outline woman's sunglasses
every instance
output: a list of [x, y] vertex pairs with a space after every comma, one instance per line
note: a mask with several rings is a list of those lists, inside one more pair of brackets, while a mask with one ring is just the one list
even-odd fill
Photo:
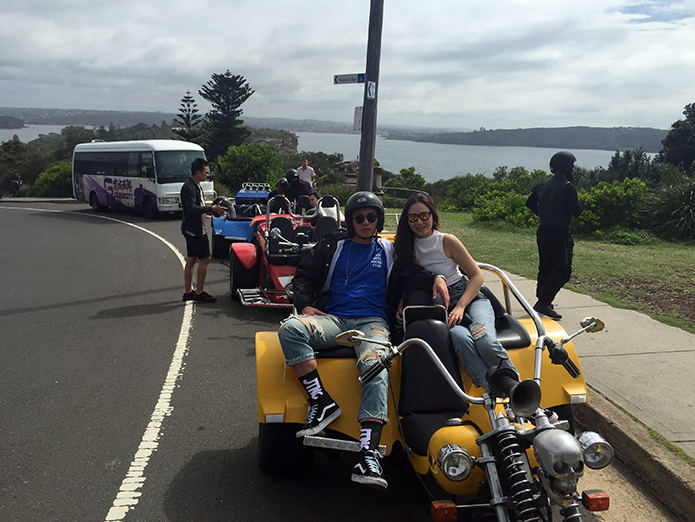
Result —
[[424, 222], [429, 220], [431, 216], [431, 212], [423, 212], [419, 214], [412, 213], [414, 214], [408, 214], [407, 218], [409, 222], [413, 223], [417, 222], [418, 218], [422, 220]]
[[377, 219], [377, 215], [372, 213], [370, 213], [365, 216], [364, 214], [357, 214], [353, 216], [354, 221], [358, 224], [362, 224], [364, 222], [365, 218], [367, 219], [368, 223], [374, 223]]

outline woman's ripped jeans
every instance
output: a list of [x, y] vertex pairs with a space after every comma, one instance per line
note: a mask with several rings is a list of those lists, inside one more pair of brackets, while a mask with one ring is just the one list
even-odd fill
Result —
[[[468, 326], [456, 325], [450, 329], [453, 346], [464, 369], [475, 385], [489, 392], [489, 386], [485, 376], [489, 368], [500, 364], [500, 358], [503, 358], [502, 366], [511, 368], [518, 374], [506, 351], [497, 339], [494, 312], [490, 301], [480, 293], [477, 298], [467, 306], [466, 313], [470, 318], [472, 323]], [[450, 301], [450, 310], [454, 307], [465, 291], [468, 282], [465, 278], [449, 287]]]

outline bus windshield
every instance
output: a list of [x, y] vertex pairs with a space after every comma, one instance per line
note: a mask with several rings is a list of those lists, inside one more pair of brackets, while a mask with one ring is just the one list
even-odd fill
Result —
[[205, 158], [204, 154], [199, 151], [157, 151], [155, 154], [155, 163], [158, 183], [165, 183], [184, 182], [187, 178], [191, 176], [191, 165], [194, 160], [198, 158]]

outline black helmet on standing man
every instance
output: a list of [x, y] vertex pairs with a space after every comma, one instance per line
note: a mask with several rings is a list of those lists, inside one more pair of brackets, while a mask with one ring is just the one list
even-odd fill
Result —
[[285, 179], [286, 177], [287, 181], [291, 183], [293, 180], [299, 177], [298, 173], [296, 169], [288, 169], [285, 174]]
[[577, 161], [575, 156], [571, 152], [565, 151], [560, 151], [553, 155], [550, 160], [550, 168], [552, 173], [567, 174], [571, 173], [574, 167], [574, 163]]
[[355, 234], [355, 230], [352, 221], [352, 215], [354, 211], [363, 208], [375, 208], [377, 212], [377, 227], [376, 232], [378, 233], [383, 230], [385, 218], [385, 214], [383, 204], [377, 195], [370, 192], [364, 191], [360, 191], [351, 196], [346, 203], [345, 208], [345, 213], [348, 235], [352, 238]]

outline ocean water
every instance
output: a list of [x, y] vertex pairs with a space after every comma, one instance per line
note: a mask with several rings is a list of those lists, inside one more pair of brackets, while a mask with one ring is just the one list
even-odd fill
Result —
[[21, 142], [27, 143], [37, 138], [42, 134], [56, 133], [59, 134], [64, 127], [63, 125], [28, 125], [20, 129], [0, 129], [0, 142], [9, 141], [16, 135], [17, 135]]
[[[521, 166], [530, 171], [536, 169], [548, 171], [548, 161], [557, 149], [526, 147], [499, 147], [437, 144], [385, 139], [379, 136], [376, 142], [376, 158], [386, 171], [397, 173], [403, 168], [414, 167], [428, 182], [432, 182], [470, 173], [491, 176], [495, 169], [500, 166], [514, 167]], [[341, 153], [346, 160], [356, 160], [359, 154], [360, 144], [360, 134], [305, 133], [297, 133], [299, 141], [298, 151], [333, 153]], [[29, 125], [21, 129], [0, 129], [0, 142], [11, 140], [15, 134], [25, 143], [37, 138], [41, 134], [60, 133], [63, 125]], [[615, 151], [569, 149], [577, 158], [577, 165], [587, 168], [606, 167]]]
[[[498, 166], [512, 168], [518, 166], [524, 167], [530, 171], [537, 169], [549, 171], [548, 163], [550, 158], [558, 149], [526, 147], [501, 147], [437, 144], [385, 139], [377, 136], [375, 155], [376, 160], [389, 172], [397, 173], [403, 168], [413, 167], [429, 182], [449, 179], [458, 175], [473, 174], [483, 174], [490, 177]], [[341, 153], [346, 160], [356, 160], [359, 154], [360, 144], [360, 134], [296, 133], [299, 139], [298, 151], [315, 152], [320, 151], [328, 154]], [[606, 167], [615, 151], [567, 149], [577, 156], [577, 165], [585, 168]]]

